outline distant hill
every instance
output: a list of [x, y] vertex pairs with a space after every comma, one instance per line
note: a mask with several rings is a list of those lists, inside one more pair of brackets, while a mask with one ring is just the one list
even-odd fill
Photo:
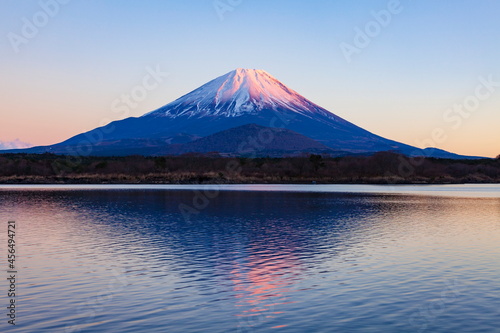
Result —
[[200, 152], [205, 153], [213, 151], [228, 155], [237, 156], [274, 156], [299, 155], [302, 153], [313, 153], [336, 154], [340, 153], [316, 141], [305, 136], [290, 130], [281, 128], [271, 128], [262, 126], [255, 124], [249, 124], [219, 132], [180, 146], [178, 152], [182, 153], [195, 152]]

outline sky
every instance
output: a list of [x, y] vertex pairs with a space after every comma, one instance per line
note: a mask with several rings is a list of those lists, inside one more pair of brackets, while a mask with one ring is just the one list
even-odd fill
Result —
[[[111, 121], [144, 114], [163, 106], [214, 78], [240, 67], [265, 70], [302, 95], [339, 116], [378, 135], [422, 148], [431, 146], [466, 155], [496, 157], [500, 152], [500, 45], [497, 38], [500, 31], [500, 2], [495, 0], [361, 0], [355, 1], [325, 0], [152, 0], [146, 1], [118, 0], [0, 0], [0, 146], [41, 145], [53, 144]], [[146, 81], [147, 91], [128, 104], [127, 110], [118, 112], [115, 107], [122, 97], [144, 86]]]

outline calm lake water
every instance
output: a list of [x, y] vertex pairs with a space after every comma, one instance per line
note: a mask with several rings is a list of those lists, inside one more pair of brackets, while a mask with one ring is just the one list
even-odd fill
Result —
[[[7, 277], [7, 221], [16, 220], [18, 260], [16, 332], [435, 332], [500, 332], [500, 185], [419, 186], [263, 185], [233, 185], [226, 186], [0, 186], [0, 221], [5, 225], [0, 235], [3, 272]], [[3, 277], [0, 332], [10, 331], [6, 315], [8, 285]]]

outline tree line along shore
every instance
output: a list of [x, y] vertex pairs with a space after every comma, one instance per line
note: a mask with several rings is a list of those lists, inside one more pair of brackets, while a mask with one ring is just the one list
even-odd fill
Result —
[[50, 154], [0, 154], [0, 184], [7, 184], [228, 184], [277, 183], [380, 184], [449, 184], [472, 183], [500, 183], [500, 158], [492, 159], [459, 160], [428, 158], [411, 158], [391, 152], [382, 152], [369, 156], [358, 156], [332, 157], [317, 155], [277, 158], [264, 157], [258, 158], [222, 157], [217, 154], [200, 155], [190, 154], [179, 156], [151, 157], [138, 156], [116, 157], [96, 157], [66, 156]]

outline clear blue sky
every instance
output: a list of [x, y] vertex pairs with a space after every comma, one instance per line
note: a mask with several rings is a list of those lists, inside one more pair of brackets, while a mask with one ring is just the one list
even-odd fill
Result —
[[[393, 1], [367, 1], [219, 0], [134, 1], [128, 0], [65, 0], [53, 16], [44, 15], [41, 3], [52, 3], [58, 0], [0, 0], [0, 90], [1, 102], [0, 141], [22, 140], [36, 145], [55, 143], [108, 121], [123, 118], [124, 114], [113, 113], [112, 102], [141, 83], [149, 68], [159, 68], [170, 75], [126, 115], [138, 116], [164, 105], [210, 80], [239, 67], [263, 69], [311, 100], [344, 118], [382, 136], [417, 146], [434, 145], [457, 153], [490, 156], [500, 155], [500, 86], [478, 88], [482, 94], [478, 104], [461, 114], [447, 109], [473, 101], [481, 77], [500, 83], [500, 2], [495, 0], [400, 1], [387, 24], [376, 23], [373, 13], [391, 9]], [[359, 48], [348, 63], [340, 45], [355, 46], [356, 28], [371, 31], [370, 43]], [[24, 37], [26, 21], [40, 25], [38, 31], [13, 48], [12, 35]], [[436, 128], [445, 133], [437, 140], [431, 135]]]

